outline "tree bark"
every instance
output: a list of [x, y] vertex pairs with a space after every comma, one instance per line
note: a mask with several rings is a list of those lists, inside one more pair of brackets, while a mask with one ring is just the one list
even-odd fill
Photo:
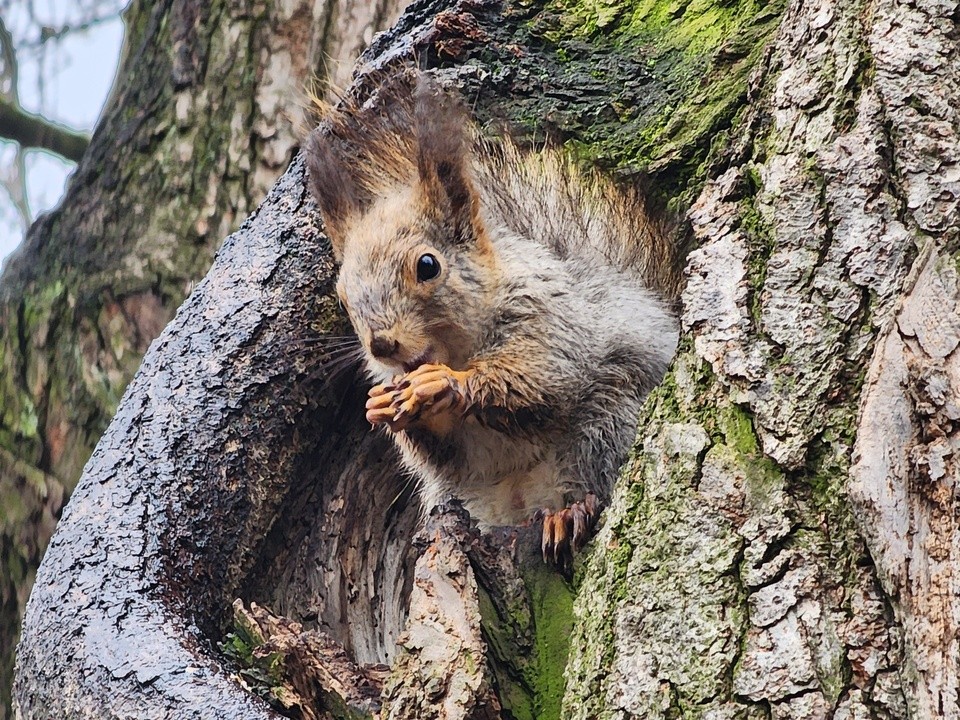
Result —
[[923, 0], [906, 9], [887, 0], [776, 5], [549, 5], [434, 0], [415, 4], [366, 55], [352, 92], [370, 95], [379, 73], [415, 57], [459, 82], [482, 121], [505, 120], [535, 140], [546, 132], [649, 189], [653, 211], [682, 220], [678, 240], [694, 243], [683, 300], [684, 337], [673, 368], [646, 406], [639, 439], [580, 577], [573, 609], [558, 578], [529, 563], [529, 536], [486, 541], [459, 521], [439, 518], [419, 544], [411, 544], [418, 513], [382, 440], [365, 428], [354, 385], [323, 380], [322, 355], [290, 354], [297, 343], [339, 321], [330, 291], [333, 269], [297, 159], [250, 221], [225, 244], [214, 267], [152, 349], [89, 465], [42, 567], [25, 623], [16, 694], [23, 717], [175, 717], [271, 717], [273, 712], [234, 683], [216, 649], [236, 595], [317, 626], [343, 643], [357, 662], [390, 661], [394, 668], [383, 694], [383, 717], [776, 718], [957, 717], [955, 580], [958, 370], [957, 117], [956, 5]]
[[683, 314], [684, 338], [673, 371], [647, 407], [639, 452], [624, 480], [596, 545], [613, 549], [593, 554], [580, 592], [565, 708], [571, 718], [669, 717], [900, 718], [957, 717], [957, 573], [958, 383], [957, 180], [958, 137], [956, 3], [790, 2], [766, 63], [753, 75], [743, 128], [688, 214], [698, 247], [689, 257]]
[[35, 571], [63, 506], [144, 352], [206, 269], [223, 237], [257, 206], [295, 152], [308, 124], [302, 119], [308, 83], [324, 78], [328, 62], [351, 66], [364, 38], [387, 25], [399, 12], [400, 0], [304, 0], [291, 3], [203, 2], [169, 0], [153, 3], [134, 2], [126, 12], [127, 37], [116, 84], [88, 150], [71, 179], [62, 206], [33, 225], [23, 246], [6, 264], [0, 283], [0, 509], [0, 622], [0, 719], [8, 714], [15, 642]]

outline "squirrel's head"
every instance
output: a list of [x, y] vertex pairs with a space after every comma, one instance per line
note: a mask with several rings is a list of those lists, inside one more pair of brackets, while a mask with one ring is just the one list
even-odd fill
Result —
[[336, 259], [342, 264], [336, 290], [368, 355], [368, 368], [377, 379], [386, 379], [426, 363], [442, 363], [458, 369], [474, 353], [487, 311], [486, 304], [497, 270], [491, 243], [481, 221], [479, 201], [472, 179], [469, 122], [457, 102], [421, 75], [414, 83], [383, 97], [381, 106], [345, 107], [314, 134], [307, 152], [311, 187], [321, 210]]

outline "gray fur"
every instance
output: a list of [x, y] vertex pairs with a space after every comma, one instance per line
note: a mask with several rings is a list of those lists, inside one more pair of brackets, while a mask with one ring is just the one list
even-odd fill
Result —
[[[520, 332], [535, 342], [539, 352], [529, 358], [523, 373], [546, 390], [547, 403], [501, 431], [490, 427], [497, 422], [466, 422], [459, 433], [439, 441], [415, 430], [394, 434], [408, 468], [419, 478], [426, 506], [457, 496], [483, 525], [520, 524], [542, 506], [554, 510], [591, 492], [607, 502], [619, 468], [635, 438], [638, 413], [644, 398], [663, 376], [675, 350], [678, 336], [677, 319], [665, 302], [643, 284], [641, 271], [618, 268], [578, 230], [567, 239], [565, 258], [554, 247], [507, 231], [494, 234], [494, 246], [506, 269], [499, 314], [491, 317], [478, 357], [495, 356], [505, 340]], [[517, 507], [498, 496], [501, 478], [529, 471], [540, 464], [552, 484], [526, 496], [524, 505]], [[513, 212], [525, 218], [533, 232], [539, 218], [549, 218], [548, 233], [558, 226], [535, 195], [514, 196]], [[502, 228], [507, 224], [499, 209], [508, 201], [497, 187], [496, 204], [484, 203], [487, 228]]]

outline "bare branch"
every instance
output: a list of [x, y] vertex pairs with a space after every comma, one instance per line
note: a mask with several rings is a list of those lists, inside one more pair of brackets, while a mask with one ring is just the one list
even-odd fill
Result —
[[85, 32], [106, 22], [114, 20], [117, 16], [119, 8], [96, 16], [86, 18], [74, 24], [68, 23], [59, 26], [41, 25], [39, 36], [36, 40], [24, 42], [24, 47], [31, 48], [50, 42], [56, 42], [71, 34]]
[[5, 98], [0, 97], [0, 137], [18, 142], [23, 147], [42, 149], [55, 153], [68, 160], [78, 163], [90, 142], [89, 136], [49, 120], [39, 115], [27, 112], [16, 104]]
[[0, 168], [0, 185], [7, 193], [20, 218], [21, 224], [24, 231], [29, 227], [33, 219], [27, 194], [24, 155], [22, 148], [18, 147], [14, 149], [12, 161], [4, 168]]

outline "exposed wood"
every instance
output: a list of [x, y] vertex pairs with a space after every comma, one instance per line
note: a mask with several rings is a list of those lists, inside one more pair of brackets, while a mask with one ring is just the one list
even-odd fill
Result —
[[415, 545], [419, 552], [409, 602], [409, 616], [404, 632], [398, 639], [398, 653], [384, 691], [383, 720], [404, 720], [415, 717], [427, 720], [493, 720], [500, 717], [501, 707], [489, 677], [487, 647], [483, 638], [477, 582], [468, 554], [469, 545], [479, 542], [477, 530], [470, 531], [466, 513], [456, 508], [451, 510], [437, 509], [433, 511]]
[[[248, 610], [239, 599], [234, 604], [234, 623], [252, 643], [252, 654], [254, 661], [268, 660], [277, 676], [274, 686], [266, 689], [287, 714], [299, 720], [316, 720], [328, 717], [372, 718], [380, 710], [380, 696], [388, 667], [384, 665], [359, 667], [349, 659], [342, 645], [324, 633], [314, 630], [304, 630], [301, 624], [276, 616], [253, 602]], [[281, 680], [290, 684], [289, 688], [280, 684]]]

